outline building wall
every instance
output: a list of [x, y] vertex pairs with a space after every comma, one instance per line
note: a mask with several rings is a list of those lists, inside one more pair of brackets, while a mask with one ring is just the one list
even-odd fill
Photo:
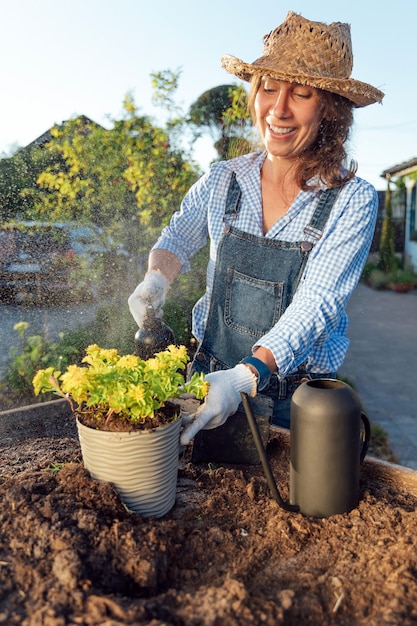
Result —
[[417, 238], [417, 192], [416, 180], [407, 181], [407, 206], [406, 215], [405, 238], [405, 261], [408, 266], [412, 266], [415, 272], [417, 272], [417, 239], [415, 242], [413, 238]]

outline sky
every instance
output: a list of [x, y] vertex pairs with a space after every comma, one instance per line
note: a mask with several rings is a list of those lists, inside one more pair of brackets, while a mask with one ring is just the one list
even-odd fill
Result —
[[[0, 44], [2, 100], [0, 112], [0, 155], [5, 157], [16, 147], [28, 144], [55, 124], [82, 114], [107, 127], [111, 127], [111, 119], [121, 119], [125, 94], [132, 94], [141, 114], [158, 118], [159, 112], [151, 105], [151, 73], [165, 70], [182, 71], [176, 101], [184, 111], [207, 89], [226, 83], [239, 83], [238, 79], [223, 70], [219, 61], [223, 54], [232, 54], [250, 63], [262, 54], [262, 37], [283, 22], [288, 11], [292, 10], [313, 21], [346, 22], [351, 25], [354, 60], [352, 77], [369, 83], [385, 92], [383, 103], [356, 110], [353, 134], [348, 147], [350, 156], [359, 163], [358, 175], [368, 180], [380, 191], [387, 187], [381, 174], [384, 170], [417, 156], [417, 113], [416, 46], [417, 2], [413, 0], [352, 0], [346, 3], [337, 3], [333, 0], [264, 0], [258, 3], [246, 0], [37, 0], [1, 0]], [[195, 157], [205, 170], [215, 154], [208, 139], [195, 143]]]

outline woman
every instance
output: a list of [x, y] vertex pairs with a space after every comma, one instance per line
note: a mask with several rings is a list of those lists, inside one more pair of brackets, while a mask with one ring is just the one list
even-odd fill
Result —
[[200, 345], [192, 369], [205, 372], [210, 383], [209, 394], [182, 435], [182, 444], [188, 443], [201, 429], [216, 428], [238, 409], [242, 391], [252, 396], [261, 391], [274, 399], [273, 423], [289, 428], [291, 394], [304, 378], [335, 377], [348, 348], [346, 305], [360, 277], [371, 244], [377, 212], [377, 193], [371, 185], [355, 176], [355, 164], [343, 168], [346, 155], [344, 147], [353, 118], [352, 109], [383, 100], [383, 93], [367, 84], [350, 78], [353, 63], [349, 25], [340, 23], [327, 24], [312, 22], [290, 11], [282, 25], [265, 37], [263, 55], [250, 65], [230, 55], [222, 58], [223, 68], [251, 84], [250, 104], [265, 150], [216, 164], [192, 187], [150, 253], [148, 273], [129, 299], [129, 307], [138, 325], [142, 324], [147, 301], [151, 300], [161, 316], [167, 290], [178, 273], [189, 270], [189, 258], [211, 238], [206, 292], [193, 309], [193, 332]]

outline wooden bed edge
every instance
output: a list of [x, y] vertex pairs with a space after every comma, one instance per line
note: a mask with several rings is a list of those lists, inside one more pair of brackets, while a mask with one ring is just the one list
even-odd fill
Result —
[[[406, 493], [411, 495], [417, 497], [417, 471], [410, 468], [379, 459], [371, 456], [367, 456], [361, 468], [361, 477], [368, 481], [391, 488], [400, 493]], [[279, 436], [281, 443], [289, 449], [290, 447], [290, 434], [289, 430], [272, 425], [271, 428], [271, 433]]]

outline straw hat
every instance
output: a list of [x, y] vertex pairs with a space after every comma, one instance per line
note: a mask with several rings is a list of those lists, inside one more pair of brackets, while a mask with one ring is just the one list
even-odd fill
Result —
[[353, 56], [349, 24], [337, 22], [329, 24], [310, 21], [295, 13], [290, 11], [284, 22], [264, 38], [264, 48], [263, 55], [251, 64], [246, 63], [235, 57], [228, 55], [223, 56], [221, 61], [224, 69], [246, 81], [250, 81], [255, 74], [266, 75], [275, 79], [307, 85], [341, 95], [353, 102], [356, 107], [362, 107], [382, 100], [385, 94], [369, 84], [350, 78], [353, 64]]

